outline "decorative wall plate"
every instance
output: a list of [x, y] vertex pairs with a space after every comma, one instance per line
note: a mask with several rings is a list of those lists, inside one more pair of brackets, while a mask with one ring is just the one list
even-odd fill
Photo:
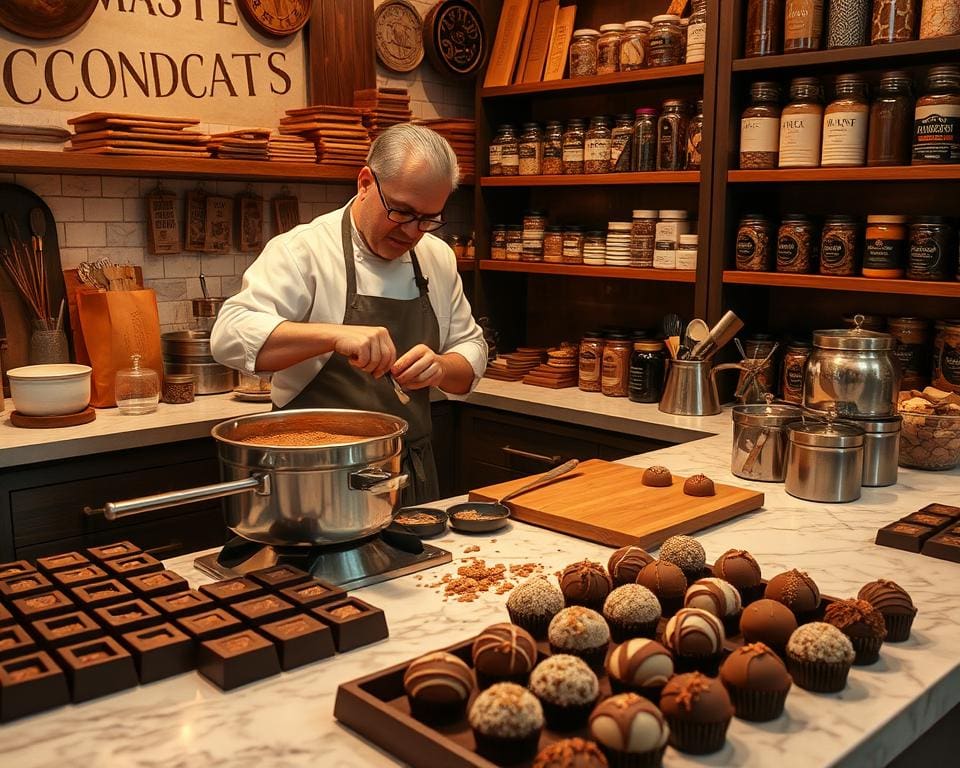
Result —
[[3, 0], [0, 4], [0, 25], [18, 35], [34, 39], [49, 39], [63, 37], [77, 30], [89, 19], [100, 0], [60, 0], [53, 2], [46, 0]]
[[292, 35], [300, 30], [310, 20], [313, 0], [238, 0], [238, 4], [246, 20], [253, 26], [267, 35], [280, 38]]
[[374, 21], [376, 53], [382, 65], [392, 71], [400, 73], [410, 72], [420, 64], [424, 56], [423, 39], [423, 21], [417, 9], [407, 0], [387, 0], [376, 9]]
[[470, 0], [441, 0], [427, 14], [423, 27], [423, 41], [427, 56], [433, 66], [442, 73], [460, 77], [474, 76], [483, 66], [488, 50], [487, 38], [482, 18], [478, 10]]

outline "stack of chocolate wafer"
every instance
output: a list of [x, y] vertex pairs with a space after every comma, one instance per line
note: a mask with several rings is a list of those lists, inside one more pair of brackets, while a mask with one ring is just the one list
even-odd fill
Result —
[[268, 141], [271, 132], [267, 129], [243, 129], [234, 131], [215, 134], [210, 137], [208, 146], [215, 157], [223, 159], [252, 160], [268, 160]]
[[72, 118], [66, 122], [74, 128], [74, 133], [70, 138], [70, 146], [65, 147], [65, 151], [95, 154], [163, 156], [172, 157], [207, 158], [211, 155], [207, 145], [210, 137], [196, 130], [187, 130], [199, 123], [198, 119], [190, 118], [140, 115], [124, 113], [94, 112]]
[[578, 384], [578, 352], [577, 347], [571, 344], [565, 343], [561, 347], [550, 349], [547, 353], [547, 362], [538, 366], [525, 375], [521, 381], [526, 384], [554, 389], [572, 387]]
[[507, 381], [520, 381], [527, 374], [538, 367], [545, 360], [547, 352], [546, 348], [539, 348], [519, 347], [516, 352], [503, 354], [488, 363], [484, 377]]
[[354, 94], [354, 105], [363, 110], [363, 122], [370, 132], [371, 138], [375, 138], [387, 128], [397, 124], [410, 122], [412, 118], [409, 95], [406, 88], [377, 88], [373, 89], [356, 90]]
[[361, 110], [353, 107], [319, 105], [305, 108], [287, 110], [287, 117], [281, 119], [279, 129], [281, 134], [294, 134], [310, 140], [315, 144], [318, 163], [351, 166], [358, 166], [364, 163], [370, 144], [369, 133], [363, 125]]
[[271, 162], [317, 163], [317, 152], [315, 142], [297, 135], [273, 133], [268, 140], [268, 157]]
[[475, 123], [473, 119], [440, 118], [436, 119], [417, 121], [421, 124], [432, 129], [444, 137], [451, 145], [457, 157], [462, 177], [473, 177], [475, 173]]

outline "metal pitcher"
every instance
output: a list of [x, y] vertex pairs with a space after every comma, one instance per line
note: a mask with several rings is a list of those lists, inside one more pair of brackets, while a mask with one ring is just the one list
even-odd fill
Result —
[[721, 410], [716, 383], [716, 373], [726, 370], [742, 370], [743, 366], [738, 363], [728, 363], [712, 367], [710, 360], [669, 360], [665, 388], [658, 407], [661, 412], [683, 416], [705, 416], [719, 414]]

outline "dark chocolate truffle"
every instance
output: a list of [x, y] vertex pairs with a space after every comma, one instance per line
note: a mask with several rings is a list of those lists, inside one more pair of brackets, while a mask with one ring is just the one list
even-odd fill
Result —
[[579, 605], [592, 608], [599, 611], [612, 588], [612, 581], [601, 564], [587, 560], [569, 565], [564, 569], [559, 578], [560, 587], [567, 606]]
[[668, 487], [672, 485], [672, 474], [668, 468], [658, 465], [647, 468], [644, 472], [641, 481], [643, 485], [651, 487]]
[[745, 641], [749, 643], [763, 642], [782, 655], [790, 636], [797, 627], [797, 621], [792, 611], [780, 602], [768, 599], [762, 599], [752, 603], [744, 609], [740, 621], [740, 629]]
[[612, 554], [608, 562], [608, 572], [615, 587], [636, 582], [640, 570], [655, 559], [640, 547], [629, 545], [617, 550]]
[[772, 599], [782, 603], [786, 606], [801, 620], [805, 618], [809, 619], [819, 606], [820, 602], [820, 592], [815, 582], [807, 573], [794, 569], [777, 575], [768, 582], [764, 594], [765, 598]]
[[433, 722], [440, 721], [448, 722], [463, 716], [467, 701], [474, 687], [473, 676], [470, 669], [461, 659], [446, 652], [435, 652], [416, 659], [408, 667], [403, 679], [404, 689], [416, 718]]
[[908, 593], [895, 582], [884, 579], [880, 579], [862, 586], [858, 594], [858, 599], [866, 600], [883, 615], [887, 631], [886, 642], [901, 642], [908, 639], [912, 623], [917, 612]]
[[745, 596], [743, 592], [755, 589], [761, 584], [761, 570], [759, 565], [750, 553], [744, 550], [732, 549], [722, 554], [714, 564], [714, 572], [716, 576], [725, 580], [732, 584], [741, 592], [741, 596]]
[[738, 718], [752, 721], [766, 721], [774, 719], [782, 713], [787, 694], [792, 684], [791, 678], [782, 660], [767, 646], [762, 643], [751, 643], [738, 648], [727, 657], [720, 668], [720, 678], [730, 694]]
[[881, 613], [868, 602], [860, 599], [852, 599], [833, 602], [827, 606], [824, 617], [825, 622], [838, 628], [852, 641], [856, 654], [854, 665], [868, 665], [878, 661], [880, 648], [887, 633], [884, 619]]
[[686, 479], [684, 483], [683, 490], [684, 494], [696, 497], [710, 497], [716, 494], [714, 482], [710, 478], [703, 474], [696, 474]]
[[485, 687], [496, 682], [515, 682], [525, 684], [536, 662], [537, 655], [536, 642], [528, 632], [520, 627], [511, 623], [499, 623], [487, 627], [475, 640], [472, 647], [472, 659], [480, 686]]
[[669, 616], [676, 612], [682, 605], [683, 597], [687, 587], [687, 580], [682, 570], [677, 565], [663, 560], [659, 560], [644, 567], [637, 578], [637, 583], [649, 589], [660, 600], [663, 616]]
[[660, 707], [670, 727], [670, 743], [678, 750], [694, 754], [706, 754], [717, 751], [723, 747], [727, 728], [734, 713], [734, 709], [726, 689], [717, 679], [708, 677], [698, 672], [674, 675], [664, 688], [660, 702]]
[[560, 740], [543, 748], [537, 755], [531, 768], [607, 768], [608, 762], [596, 744], [577, 737]]
[[635, 693], [628, 692], [609, 697], [599, 704], [590, 716], [590, 734], [601, 746], [615, 764], [634, 765], [659, 765], [660, 759], [639, 762], [628, 759], [633, 756], [644, 755], [661, 755], [665, 748], [670, 732], [662, 714], [654, 704]]

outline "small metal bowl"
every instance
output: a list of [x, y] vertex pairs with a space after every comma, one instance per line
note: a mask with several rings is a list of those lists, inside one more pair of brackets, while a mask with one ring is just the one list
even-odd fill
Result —
[[[447, 525], [447, 513], [441, 509], [426, 507], [405, 507], [398, 510], [393, 519], [393, 523], [408, 532], [423, 538], [439, 535], [445, 532]], [[428, 515], [432, 520], [428, 522], [403, 522], [402, 518], [406, 515]]]
[[[477, 533], [484, 533], [496, 531], [504, 527], [509, 523], [510, 511], [506, 506], [487, 502], [466, 502], [453, 505], [447, 509], [450, 527], [460, 532]], [[457, 515], [468, 511], [473, 511], [479, 514], [480, 519], [464, 519]]]

